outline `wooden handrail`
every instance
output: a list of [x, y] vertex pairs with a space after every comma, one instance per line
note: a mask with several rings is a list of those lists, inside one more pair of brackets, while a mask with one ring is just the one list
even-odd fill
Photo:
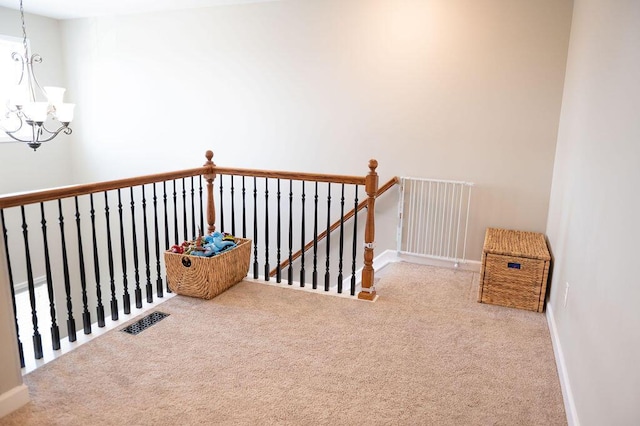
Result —
[[54, 189], [36, 191], [13, 194], [0, 197], [0, 209], [32, 204], [60, 199], [125, 188], [187, 177], [196, 176], [211, 172], [211, 167], [201, 167], [179, 171], [169, 172], [103, 182], [68, 186]]
[[364, 185], [364, 177], [356, 176], [308, 173], [221, 167], [206, 165], [202, 167], [122, 179], [88, 184], [74, 185], [51, 189], [25, 192], [0, 196], [0, 209], [32, 204], [66, 198], [137, 186], [193, 176], [222, 174], [223, 175], [249, 176], [325, 182]]
[[327, 182], [331, 183], [365, 185], [365, 177], [361, 176], [309, 173], [266, 170], [220, 167], [214, 166], [214, 170], [215, 174], [258, 177], [273, 178], [308, 181]]
[[[399, 183], [399, 177], [394, 177], [379, 188], [376, 194], [376, 198], [380, 196], [390, 189], [390, 188]], [[359, 203], [357, 207], [352, 209], [344, 215], [343, 223], [345, 222], [353, 217], [358, 212], [367, 206], [368, 201], [364, 200]], [[314, 244], [314, 240], [307, 243], [303, 249], [299, 250], [292, 255], [291, 260], [296, 260], [305, 252], [312, 248]], [[329, 232], [335, 231], [340, 225], [341, 221], [337, 220], [329, 227]], [[327, 237], [327, 229], [318, 235], [317, 240], [318, 242]], [[289, 259], [285, 259], [280, 265], [281, 270], [285, 268], [289, 265]], [[274, 268], [269, 274], [271, 277], [276, 276], [278, 268]]]

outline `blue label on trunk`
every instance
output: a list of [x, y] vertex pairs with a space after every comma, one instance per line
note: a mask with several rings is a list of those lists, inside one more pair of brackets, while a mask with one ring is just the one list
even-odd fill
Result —
[[508, 268], [515, 269], [519, 269], [521, 268], [521, 264], [519, 263], [515, 263], [509, 262], [508, 264]]

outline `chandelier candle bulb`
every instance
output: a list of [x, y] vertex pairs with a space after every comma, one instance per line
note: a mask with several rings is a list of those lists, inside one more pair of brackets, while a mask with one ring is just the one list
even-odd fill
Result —
[[53, 105], [57, 107], [59, 105], [63, 103], [64, 93], [66, 89], [61, 87], [53, 87], [49, 86], [44, 88], [44, 92], [47, 97], [49, 104]]
[[55, 115], [59, 122], [63, 123], [69, 123], [73, 120], [75, 104], [71, 103], [63, 103], [55, 105], [55, 110], [56, 108]]
[[39, 123], [46, 121], [48, 113], [49, 106], [49, 102], [27, 102], [23, 107], [24, 113], [28, 121]]

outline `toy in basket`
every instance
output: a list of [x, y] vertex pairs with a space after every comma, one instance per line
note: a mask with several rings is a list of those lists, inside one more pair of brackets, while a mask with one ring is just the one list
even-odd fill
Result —
[[199, 237], [195, 241], [184, 242], [182, 246], [174, 246], [164, 254], [167, 276], [169, 287], [176, 294], [207, 299], [211, 299], [240, 281], [248, 274], [251, 249], [251, 240], [239, 238], [215, 232], [213, 234]]

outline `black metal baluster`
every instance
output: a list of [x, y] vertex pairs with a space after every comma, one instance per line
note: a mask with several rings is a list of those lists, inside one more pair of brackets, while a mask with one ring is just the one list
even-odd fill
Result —
[[200, 214], [200, 228], [203, 233], [206, 233], [206, 229], [204, 226], [204, 217], [203, 196], [203, 192], [202, 177], [200, 174], [199, 179], [199, 192]]
[[245, 176], [242, 176], [242, 228], [243, 226], [242, 237], [246, 239], [246, 227], [247, 223], [246, 216], [246, 195], [245, 180]]
[[20, 339], [19, 327], [17, 317], [17, 312], [15, 298], [15, 293], [12, 270], [9, 252], [8, 241], [8, 236], [5, 222], [4, 211], [0, 209], [0, 218], [2, 225], [2, 229], [4, 237], [5, 252], [6, 258], [9, 281], [11, 293], [13, 310], [14, 312], [14, 319], [19, 355], [21, 367], [23, 369], [25, 365], [23, 345]]
[[45, 216], [44, 204], [41, 202], [40, 204], [44, 254], [45, 260], [45, 268], [50, 311], [51, 323], [51, 328], [50, 328], [52, 340], [52, 347], [54, 351], [60, 349], [60, 338], [59, 329], [57, 322], [55, 304], [55, 296], [53, 286], [53, 280], [51, 270], [51, 266], [48, 242], [47, 229], [47, 224]]
[[276, 279], [276, 283], [281, 283], [281, 230], [281, 197], [280, 180], [278, 177], [277, 182], [277, 256]]
[[131, 310], [131, 300], [130, 295], [128, 289], [127, 266], [126, 246], [125, 241], [124, 229], [123, 214], [123, 206], [121, 198], [121, 191], [122, 190], [118, 189], [118, 210], [119, 216], [120, 238], [121, 259], [123, 276], [123, 296], [124, 314], [130, 314]]
[[67, 311], [67, 324], [68, 340], [73, 343], [77, 338], [76, 331], [76, 325], [73, 312], [70, 283], [70, 278], [68, 258], [64, 228], [64, 218], [61, 199], [58, 199], [60, 233], [61, 237], [61, 246], [63, 265], [63, 272], [65, 288]]
[[300, 286], [305, 288], [305, 202], [306, 198], [305, 187], [305, 181], [301, 181], [302, 186], [301, 203], [301, 216], [302, 220], [301, 227], [301, 259], [300, 282]]
[[134, 266], [134, 270], [135, 288], [134, 292], [135, 296], [136, 308], [142, 308], [142, 291], [140, 286], [139, 265], [138, 251], [137, 236], [136, 228], [135, 207], [135, 201], [134, 196], [133, 187], [130, 187], [131, 204], [132, 232], [132, 243]]
[[357, 220], [358, 216], [358, 187], [359, 186], [355, 185], [355, 191], [354, 214], [353, 236], [352, 259], [352, 268], [351, 285], [350, 292], [351, 296], [355, 296], [356, 284], [356, 268], [357, 244], [358, 224]]
[[177, 198], [177, 186], [175, 178], [173, 181], [173, 195], [174, 217], [174, 244], [177, 245], [180, 243], [179, 240], [179, 231], [178, 233], [179, 228], [178, 221]]
[[81, 223], [81, 218], [77, 195], [75, 198], [75, 212], [77, 233], [80, 276], [83, 306], [83, 315], [82, 313], [83, 320], [84, 334], [91, 334], [91, 317], [88, 308], [87, 286], [86, 279], [86, 274], [84, 256], [84, 252], [82, 240]]
[[[165, 250], [168, 250], [170, 248], [169, 231], [168, 214], [167, 205], [167, 201], [166, 180], [163, 183], [163, 192], [164, 214], [164, 226], [165, 246]], [[169, 287], [168, 277], [166, 277], [166, 289], [167, 293], [171, 293], [171, 289]]]
[[231, 217], [232, 227], [231, 232], [234, 237], [236, 235], [235, 226], [235, 199], [234, 195], [235, 191], [234, 184], [234, 175], [230, 175], [231, 183]]
[[341, 186], [341, 210], [340, 223], [339, 246], [339, 258], [338, 275], [337, 292], [341, 295], [343, 288], [343, 265], [344, 243], [344, 215], [345, 193], [345, 186], [343, 183]]
[[94, 261], [94, 269], [96, 284], [97, 311], [98, 321], [98, 327], [105, 327], [105, 320], [104, 307], [102, 301], [102, 292], [100, 280], [100, 276], [98, 252], [95, 222], [95, 214], [93, 194], [90, 194], [90, 213], [92, 228], [93, 257]]
[[144, 248], [145, 268], [146, 284], [145, 288], [146, 292], [146, 299], [148, 303], [153, 303], [153, 290], [151, 282], [150, 259], [149, 237], [146, 204], [145, 185], [141, 185], [142, 198], [143, 216], [143, 234]]
[[[196, 206], [195, 201], [195, 191], [194, 178], [195, 177], [191, 176], [191, 215], [192, 231], [192, 235], [195, 240], [196, 235], [197, 237], [196, 230], [195, 207]], [[200, 228], [200, 229], [202, 233], [202, 228]]]
[[156, 183], [153, 183], [153, 200], [154, 222], [154, 227], [156, 263], [156, 287], [157, 297], [162, 298], [163, 296], [163, 283], [161, 270], [160, 251], [160, 245], [159, 224], [158, 217], [157, 196]]
[[182, 178], [182, 191], [183, 223], [183, 229], [184, 241], [189, 240], [188, 230], [187, 209], [187, 199], [186, 194], [187, 194], [185, 178]]
[[293, 281], [293, 184], [290, 178], [289, 206], [289, 254], [288, 261], [289, 259], [288, 270], [288, 285], [292, 285]]
[[325, 283], [324, 290], [329, 292], [330, 284], [330, 224], [331, 226], [330, 217], [331, 195], [331, 183], [328, 183], [327, 202], [327, 217], [326, 240], [326, 260]]
[[268, 187], [269, 181], [268, 183], [268, 178], [265, 178], [265, 268], [264, 266], [265, 274], [264, 272], [265, 281], [270, 281], [269, 251], [269, 216], [268, 211], [269, 213], [268, 194], [269, 194]]
[[31, 310], [33, 329], [34, 332], [32, 338], [35, 358], [40, 360], [43, 356], [42, 341], [39, 331], [36, 304], [35, 291], [33, 274], [28, 237], [28, 228], [26, 219], [24, 206], [21, 206], [23, 237], [24, 237], [25, 256], [27, 271], [28, 288]]
[[317, 289], [318, 278], [317, 269], [318, 230], [318, 183], [316, 180], [315, 184], [314, 207], [314, 225], [313, 256], [313, 262], [312, 285], [312, 289]]
[[254, 248], [254, 261], [253, 265], [254, 273], [254, 279], [258, 279], [259, 276], [258, 271], [259, 267], [258, 260], [258, 231], [257, 208], [257, 180], [254, 176], [254, 192], [253, 190], [254, 198], [254, 242], [253, 240]]
[[219, 211], [220, 215], [220, 227], [218, 231], [223, 232], [225, 228], [224, 225], [224, 207], [223, 200], [224, 202], [223, 191], [223, 175], [219, 175], [219, 181], [220, 203], [220, 207]]
[[105, 206], [105, 214], [107, 238], [107, 249], [111, 297], [110, 303], [111, 313], [111, 317], [113, 321], [117, 321], [119, 317], [117, 297], [116, 296], [115, 275], [113, 255], [113, 249], [110, 220], [110, 211], [107, 191], [104, 192]]

